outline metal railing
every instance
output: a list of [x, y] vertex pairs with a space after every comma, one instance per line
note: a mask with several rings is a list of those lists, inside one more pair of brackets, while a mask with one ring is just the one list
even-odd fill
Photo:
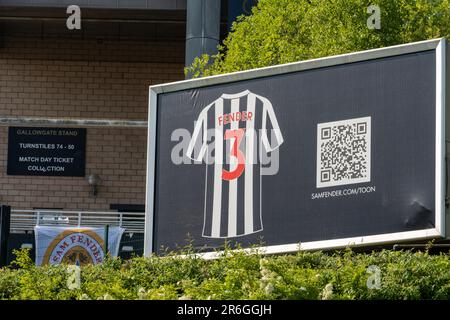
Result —
[[77, 211], [55, 210], [27, 210], [11, 209], [10, 228], [11, 233], [20, 233], [34, 230], [35, 225], [52, 226], [67, 226], [102, 227], [106, 225], [123, 227], [127, 233], [143, 233], [144, 229], [145, 213], [139, 212], [121, 212], [107, 211], [103, 212], [91, 211]]

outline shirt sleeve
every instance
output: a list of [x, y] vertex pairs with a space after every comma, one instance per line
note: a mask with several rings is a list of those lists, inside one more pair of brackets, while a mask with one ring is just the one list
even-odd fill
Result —
[[[211, 105], [210, 105], [203, 109], [198, 118], [196, 122], [194, 127], [194, 131], [190, 141], [186, 152], [186, 156], [191, 159], [195, 161], [202, 161], [204, 155], [207, 147], [207, 113]], [[195, 156], [195, 146], [200, 143], [201, 147], [199, 153]]]
[[[271, 152], [277, 149], [283, 143], [284, 139], [280, 130], [276, 116], [271, 103], [267, 98], [257, 95], [257, 98], [260, 99], [263, 104], [262, 119], [262, 126], [261, 139], [264, 146], [266, 152]], [[271, 132], [272, 139], [269, 143], [268, 131], [272, 131]], [[267, 127], [268, 121], [272, 129], [268, 130]]]

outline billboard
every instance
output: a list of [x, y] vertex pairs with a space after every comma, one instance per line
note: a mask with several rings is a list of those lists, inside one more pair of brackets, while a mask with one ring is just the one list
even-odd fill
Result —
[[428, 41], [217, 76], [150, 87], [145, 253], [159, 252], [160, 248], [174, 249], [191, 241], [196, 249], [210, 251], [221, 248], [226, 240], [244, 247], [259, 245], [268, 253], [386, 243], [406, 240], [445, 237], [445, 98], [448, 57], [446, 39]]

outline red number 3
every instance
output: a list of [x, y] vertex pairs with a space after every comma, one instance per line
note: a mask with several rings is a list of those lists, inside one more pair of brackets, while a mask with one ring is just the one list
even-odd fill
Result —
[[239, 146], [243, 138], [245, 129], [238, 129], [236, 130], [226, 130], [225, 132], [224, 139], [226, 140], [234, 138], [234, 142], [231, 148], [231, 156], [236, 158], [238, 160], [238, 164], [233, 171], [228, 171], [224, 169], [222, 171], [222, 179], [230, 181], [239, 178], [242, 174], [245, 168], [245, 157], [243, 153], [239, 150]]

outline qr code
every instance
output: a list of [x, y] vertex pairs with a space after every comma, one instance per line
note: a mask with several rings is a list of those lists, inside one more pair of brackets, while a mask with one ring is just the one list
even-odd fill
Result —
[[371, 117], [358, 118], [318, 124], [317, 139], [317, 188], [327, 187], [366, 182], [370, 182], [371, 153]]

